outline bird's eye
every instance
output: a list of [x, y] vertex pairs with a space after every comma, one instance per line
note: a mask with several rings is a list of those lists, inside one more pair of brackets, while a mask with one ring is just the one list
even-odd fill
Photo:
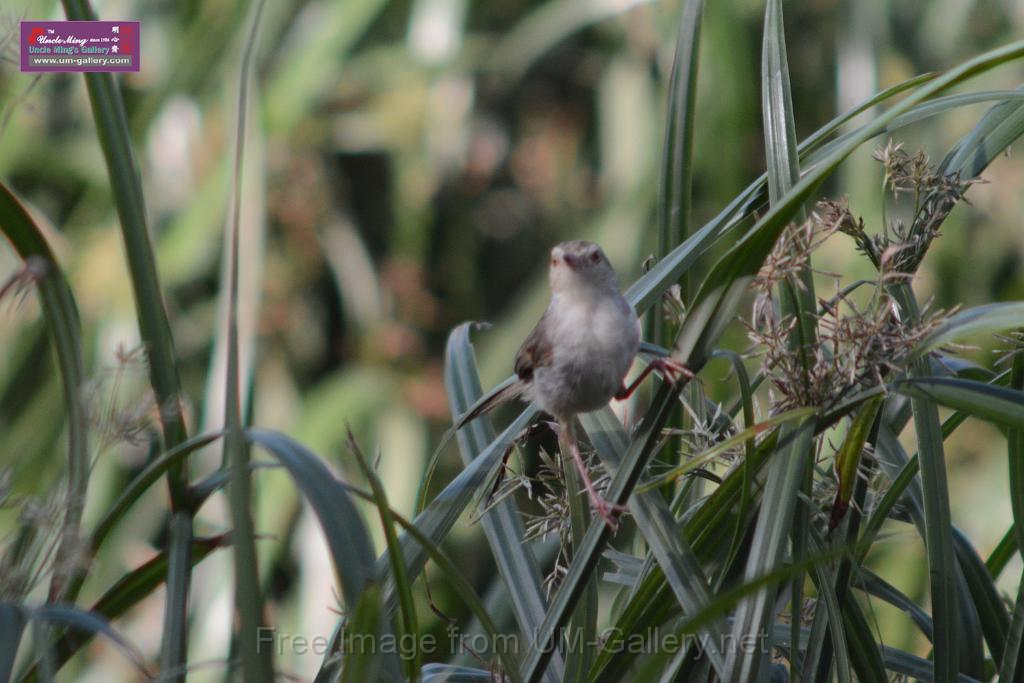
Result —
[[591, 261], [596, 264], [600, 261], [600, 257], [599, 253], [595, 251], [591, 253], [590, 258]]
[[551, 266], [557, 266], [558, 261], [557, 258], [552, 258], [551, 261]]

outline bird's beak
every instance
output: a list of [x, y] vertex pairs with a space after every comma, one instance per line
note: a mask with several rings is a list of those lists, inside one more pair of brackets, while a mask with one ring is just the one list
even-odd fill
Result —
[[563, 257], [564, 262], [571, 268], [575, 270], [578, 265], [580, 261], [579, 257], [573, 254], [565, 253]]

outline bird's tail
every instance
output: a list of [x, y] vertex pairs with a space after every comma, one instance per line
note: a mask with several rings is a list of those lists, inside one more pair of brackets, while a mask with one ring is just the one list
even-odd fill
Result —
[[455, 424], [455, 430], [460, 429], [473, 420], [482, 415], [490, 412], [499, 405], [522, 396], [527, 386], [521, 380], [515, 379], [496, 387], [491, 391], [483, 396], [460, 417]]

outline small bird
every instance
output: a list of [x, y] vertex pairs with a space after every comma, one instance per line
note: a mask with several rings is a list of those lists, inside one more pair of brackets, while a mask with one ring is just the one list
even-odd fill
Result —
[[628, 388], [623, 382], [639, 349], [640, 327], [636, 312], [620, 291], [615, 272], [601, 248], [593, 243], [579, 240], [560, 243], [552, 249], [549, 271], [551, 298], [548, 308], [518, 351], [514, 365], [517, 381], [484, 398], [457, 421], [456, 429], [505, 402], [514, 399], [534, 402], [557, 420], [559, 440], [570, 450], [594, 509], [614, 531], [617, 526], [617, 516], [622, 506], [611, 505], [598, 494], [588, 474], [573, 433], [573, 426], [576, 415], [602, 408], [613, 398], [626, 399], [651, 371], [657, 369], [673, 382], [680, 375], [692, 376], [684, 365], [668, 359], [655, 359]]

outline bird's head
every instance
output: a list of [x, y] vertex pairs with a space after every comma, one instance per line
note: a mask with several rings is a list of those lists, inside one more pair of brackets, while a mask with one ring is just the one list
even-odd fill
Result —
[[560, 243], [552, 249], [549, 272], [549, 277], [552, 291], [557, 293], [574, 291], [582, 293], [594, 291], [603, 291], [611, 288], [618, 289], [617, 281], [615, 272], [603, 251], [598, 245], [587, 241], [578, 240]]

